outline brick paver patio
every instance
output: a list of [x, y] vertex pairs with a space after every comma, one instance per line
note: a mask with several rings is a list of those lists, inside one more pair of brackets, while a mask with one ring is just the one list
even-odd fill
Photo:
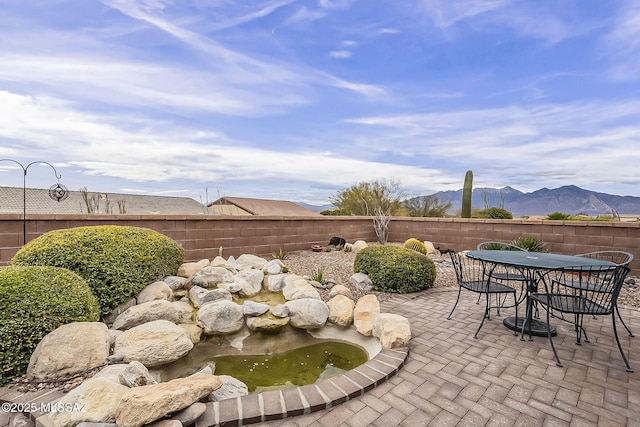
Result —
[[502, 325], [502, 318], [514, 313], [504, 309], [501, 316], [486, 322], [476, 339], [471, 338], [481, 319], [482, 306], [476, 305], [477, 295], [465, 291], [452, 320], [445, 320], [455, 299], [455, 289], [435, 289], [411, 295], [397, 295], [382, 303], [382, 311], [400, 314], [411, 320], [412, 336], [407, 364], [395, 377], [367, 393], [334, 408], [262, 425], [277, 426], [464, 426], [640, 426], [640, 311], [621, 307], [622, 316], [638, 337], [628, 337], [623, 328], [619, 329], [622, 344], [635, 372], [627, 373], [612, 336], [611, 317], [584, 320], [591, 342], [577, 346], [571, 326], [556, 320], [552, 322], [559, 330], [555, 339], [564, 368], [556, 367], [547, 337], [534, 337], [532, 341], [522, 341]]
[[[456, 289], [435, 289], [409, 295], [395, 295], [381, 304], [383, 312], [396, 313], [406, 317], [411, 321], [412, 337], [405, 366], [394, 376], [377, 387], [330, 409], [261, 424], [255, 426], [413, 426], [640, 426], [640, 310], [621, 307], [622, 316], [638, 337], [628, 337], [621, 327], [621, 342], [636, 373], [627, 373], [612, 336], [611, 317], [584, 320], [591, 342], [577, 346], [571, 326], [555, 320], [559, 335], [554, 339], [565, 367], [557, 368], [547, 337], [534, 337], [532, 341], [522, 341], [502, 325], [502, 318], [513, 314], [513, 310], [503, 310], [502, 317], [494, 317], [486, 322], [476, 339], [471, 338], [481, 319], [483, 306], [476, 305], [477, 295], [465, 291], [452, 320], [445, 320], [456, 297]], [[52, 400], [56, 392], [33, 396], [35, 401]], [[0, 426], [8, 422], [8, 418], [0, 416]]]

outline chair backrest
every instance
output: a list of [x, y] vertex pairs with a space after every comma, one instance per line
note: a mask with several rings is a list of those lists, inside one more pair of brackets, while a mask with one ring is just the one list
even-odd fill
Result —
[[[545, 287], [547, 287], [547, 293], [579, 295], [590, 302], [581, 307], [580, 311], [584, 313], [603, 314], [610, 314], [612, 313], [619, 294], [625, 279], [630, 270], [627, 266], [622, 265], [618, 265], [614, 268], [604, 269], [597, 267], [589, 267], [577, 268], [569, 270], [554, 270], [549, 272], [544, 279]], [[566, 284], [563, 292], [563, 286], [556, 287], [554, 291], [549, 285], [552, 283], [559, 284]]]
[[518, 251], [516, 250], [524, 251], [528, 251], [525, 249], [509, 243], [493, 241], [486, 241], [488, 242], [483, 242], [477, 245], [477, 250], [511, 250]]
[[610, 250], [606, 251], [599, 251], [581, 254], [577, 255], [577, 256], [609, 261], [617, 265], [629, 266], [629, 265], [634, 258], [633, 254], [623, 251]]
[[465, 253], [463, 252], [450, 251], [449, 254], [454, 267], [458, 284], [463, 287], [468, 289], [475, 288], [477, 283], [483, 281], [489, 281], [492, 272], [496, 265], [491, 263], [487, 263], [482, 261], [467, 257]]

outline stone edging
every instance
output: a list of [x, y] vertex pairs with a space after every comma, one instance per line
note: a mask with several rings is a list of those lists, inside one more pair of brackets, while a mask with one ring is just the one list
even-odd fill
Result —
[[[207, 411], [196, 422], [196, 427], [227, 426], [237, 426], [283, 419], [331, 408], [364, 394], [394, 376], [404, 365], [409, 353], [408, 347], [393, 349], [384, 349], [371, 359], [358, 367], [342, 374], [320, 382], [290, 389], [251, 394], [218, 402], [207, 402]], [[37, 418], [45, 414], [38, 410], [42, 404], [53, 403], [66, 394], [56, 390], [45, 390], [33, 393], [22, 393], [3, 386], [0, 390], [0, 401], [24, 404], [34, 410], [25, 412], [34, 424]]]
[[263, 392], [216, 402], [207, 402], [207, 410], [196, 422], [196, 427], [227, 426], [237, 426], [282, 419], [297, 416], [331, 408], [343, 403], [348, 400], [360, 396], [394, 376], [405, 364], [409, 351], [408, 347], [393, 349], [383, 349], [372, 359], [356, 368], [334, 377], [314, 384], [283, 390]]

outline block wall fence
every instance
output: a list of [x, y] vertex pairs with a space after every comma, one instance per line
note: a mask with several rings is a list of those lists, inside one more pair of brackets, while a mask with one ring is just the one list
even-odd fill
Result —
[[[265, 256], [281, 249], [287, 252], [307, 249], [314, 244], [326, 245], [332, 236], [344, 237], [349, 243], [359, 239], [374, 243], [376, 238], [371, 217], [265, 217], [121, 215], [26, 215], [27, 242], [50, 230], [105, 224], [144, 227], [155, 230], [179, 242], [185, 250], [185, 261], [194, 261], [205, 258], [211, 259], [218, 255], [221, 247], [225, 257], [249, 253]], [[474, 249], [478, 243], [491, 240], [509, 241], [523, 235], [535, 237], [545, 242], [549, 252], [573, 254], [602, 250], [624, 250], [632, 253], [635, 258], [631, 265], [633, 275], [640, 275], [640, 223], [631, 222], [560, 221], [538, 220], [497, 220], [450, 218], [415, 218], [393, 217], [389, 224], [389, 242], [402, 242], [411, 237], [431, 241], [437, 247], [460, 250]], [[23, 220], [20, 214], [0, 214], [0, 265], [9, 265], [13, 256], [22, 245], [23, 233]]]

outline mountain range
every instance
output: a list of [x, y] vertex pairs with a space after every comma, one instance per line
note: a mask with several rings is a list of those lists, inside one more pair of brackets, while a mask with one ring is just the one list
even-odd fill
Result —
[[[487, 207], [502, 207], [512, 213], [516, 217], [527, 215], [547, 215], [553, 212], [561, 212], [569, 214], [577, 214], [582, 213], [592, 216], [600, 214], [611, 214], [613, 208], [619, 214], [640, 214], [640, 197], [628, 196], [621, 196], [587, 190], [573, 185], [568, 185], [553, 189], [544, 188], [528, 193], [522, 192], [509, 186], [501, 188], [473, 188], [472, 203], [473, 208], [483, 209]], [[461, 210], [462, 189], [455, 191], [443, 191], [431, 194], [442, 201], [448, 201], [452, 203], [449, 213], [453, 214]], [[297, 204], [318, 212], [333, 207], [330, 205], [316, 206], [303, 203]]]
[[[593, 216], [600, 214], [611, 214], [613, 208], [619, 214], [640, 214], [640, 197], [614, 195], [587, 190], [573, 185], [568, 185], [553, 189], [543, 188], [529, 193], [525, 193], [508, 186], [499, 189], [493, 188], [474, 188], [472, 195], [472, 207], [480, 209], [488, 207], [502, 207], [510, 212], [516, 217], [526, 215], [547, 215], [553, 212], [561, 212], [569, 214], [577, 214], [581, 213]], [[448, 201], [452, 203], [450, 214], [461, 209], [462, 189], [455, 191], [443, 191], [432, 194], [442, 201]]]

